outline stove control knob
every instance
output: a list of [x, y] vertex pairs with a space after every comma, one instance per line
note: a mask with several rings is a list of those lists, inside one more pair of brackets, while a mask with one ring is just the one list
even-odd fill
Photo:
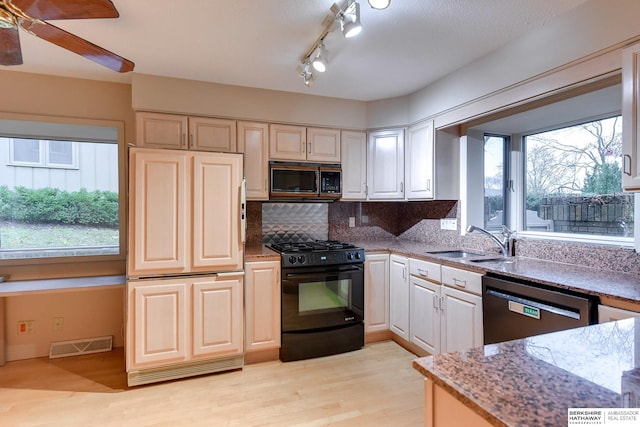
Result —
[[296, 262], [296, 257], [294, 256], [290, 256], [289, 259], [290, 264], [295, 264]]
[[353, 253], [349, 252], [347, 254], [347, 258], [348, 260], [352, 260], [353, 258]]
[[306, 259], [305, 260], [305, 256], [302, 256], [302, 255], [298, 257], [298, 261], [301, 265], [302, 264], [304, 263]]
[[360, 258], [361, 260], [361, 256], [360, 252], [356, 252], [355, 254], [355, 258], [359, 260]]

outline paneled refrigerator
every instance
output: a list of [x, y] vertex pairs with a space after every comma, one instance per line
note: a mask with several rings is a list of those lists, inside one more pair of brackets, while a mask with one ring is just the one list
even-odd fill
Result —
[[126, 308], [126, 365], [128, 385], [137, 385], [243, 367], [243, 262], [245, 231], [245, 207], [242, 154], [216, 153], [180, 150], [131, 148], [129, 154], [129, 234], [128, 238]]

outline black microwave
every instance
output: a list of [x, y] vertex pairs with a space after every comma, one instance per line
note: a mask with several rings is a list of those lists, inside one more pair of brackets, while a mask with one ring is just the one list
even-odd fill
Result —
[[270, 199], [278, 200], [279, 199], [286, 200], [299, 199], [306, 200], [334, 200], [341, 197], [341, 190], [342, 184], [340, 164], [291, 163], [287, 162], [278, 162], [272, 161], [270, 164]]

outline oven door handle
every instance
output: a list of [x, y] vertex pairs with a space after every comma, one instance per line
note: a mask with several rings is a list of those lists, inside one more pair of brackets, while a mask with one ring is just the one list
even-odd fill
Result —
[[347, 269], [337, 271], [323, 272], [319, 272], [308, 274], [310, 273], [288, 273], [284, 274], [284, 277], [292, 279], [310, 279], [317, 280], [319, 276], [334, 276], [345, 273], [353, 273], [362, 271], [362, 267], [355, 267]]

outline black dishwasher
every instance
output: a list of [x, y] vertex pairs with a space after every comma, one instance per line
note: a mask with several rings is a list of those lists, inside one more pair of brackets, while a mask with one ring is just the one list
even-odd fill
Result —
[[522, 281], [485, 275], [482, 279], [482, 289], [484, 344], [491, 344], [511, 340], [588, 325], [595, 323], [597, 304], [597, 297], [561, 291]]

